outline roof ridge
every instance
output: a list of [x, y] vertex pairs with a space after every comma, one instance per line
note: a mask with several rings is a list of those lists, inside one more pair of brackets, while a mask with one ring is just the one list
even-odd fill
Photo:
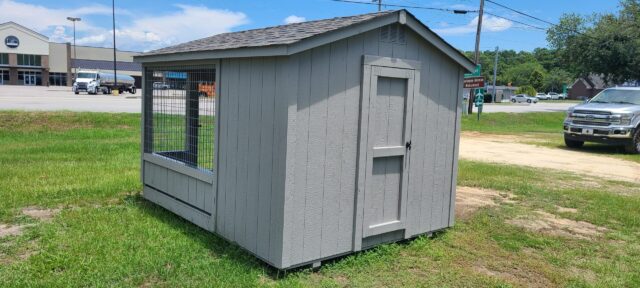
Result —
[[[218, 38], [232, 37], [236, 36], [245, 35], [262, 31], [274, 31], [283, 30], [283, 31], [296, 29], [298, 27], [303, 27], [312, 26], [317, 23], [321, 23], [347, 21], [364, 17], [372, 17], [361, 21], [365, 21], [397, 12], [401, 10], [386, 10], [386, 11], [367, 13], [348, 16], [341, 16], [330, 18], [313, 20], [301, 22], [264, 27], [231, 32], [221, 33], [173, 45], [157, 49], [143, 53], [143, 54], [148, 55], [156, 53], [161, 53], [174, 47], [195, 45], [209, 41]], [[327, 31], [322, 31], [313, 35], [308, 35], [297, 40], [298, 41], [305, 38], [325, 33], [332, 30], [336, 30], [345, 27], [337, 27], [334, 29], [327, 29]]]

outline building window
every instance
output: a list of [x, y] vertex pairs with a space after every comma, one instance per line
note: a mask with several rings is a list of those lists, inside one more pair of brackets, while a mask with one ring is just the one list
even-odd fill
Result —
[[41, 55], [21, 54], [17, 54], [17, 59], [18, 65], [23, 66], [41, 66]]
[[5, 85], [9, 84], [9, 71], [7, 70], [0, 70], [0, 85]]
[[145, 124], [144, 148], [145, 152], [165, 157], [197, 169], [212, 171], [214, 167], [214, 148], [216, 81], [216, 65], [195, 65], [191, 66], [179, 66], [145, 67], [145, 81], [143, 90], [145, 102]]
[[0, 53], [0, 65], [9, 65], [8, 53]]
[[59, 73], [51, 72], [53, 73], [49, 73], [49, 85], [54, 86], [66, 86], [67, 84], [67, 74], [65, 73]]

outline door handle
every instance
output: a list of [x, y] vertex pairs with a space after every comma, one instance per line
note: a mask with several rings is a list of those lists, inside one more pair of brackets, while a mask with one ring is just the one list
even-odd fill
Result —
[[410, 142], [412, 141], [410, 141], [406, 142], [406, 146], [405, 144], [406, 149], [411, 150], [412, 143]]

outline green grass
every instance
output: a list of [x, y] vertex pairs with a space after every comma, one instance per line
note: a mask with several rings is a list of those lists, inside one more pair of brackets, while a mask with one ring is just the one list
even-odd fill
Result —
[[[139, 135], [137, 115], [123, 114], [0, 112], [0, 163], [3, 168], [0, 172], [0, 223], [35, 223], [21, 236], [0, 238], [0, 287], [255, 287], [259, 286], [292, 287], [320, 286], [325, 287], [479, 287], [555, 286], [584, 287], [594, 286], [635, 287], [640, 286], [640, 271], [636, 268], [640, 255], [640, 185], [591, 178], [586, 184], [581, 177], [569, 174], [543, 173], [535, 169], [464, 161], [460, 162], [459, 185], [493, 189], [514, 194], [516, 202], [483, 208], [467, 219], [458, 219], [455, 227], [436, 234], [434, 238], [421, 237], [412, 241], [387, 245], [328, 262], [319, 271], [299, 270], [280, 275], [241, 249], [142, 199], [139, 195]], [[590, 241], [535, 233], [505, 223], [509, 219], [541, 210], [555, 213], [555, 205], [579, 209], [577, 213], [562, 213], [563, 217], [592, 223], [609, 229], [605, 235]], [[63, 207], [62, 211], [50, 222], [28, 219], [19, 212], [24, 206]]]
[[[477, 121], [476, 115], [463, 116], [461, 128], [463, 132], [476, 132], [494, 134], [522, 136], [523, 142], [531, 144], [560, 149], [568, 149], [564, 144], [562, 126], [566, 113], [562, 112], [547, 112], [543, 113], [488, 113], [482, 114], [480, 121]], [[622, 147], [611, 146], [594, 143], [586, 143], [584, 147], [577, 150], [595, 154], [608, 156], [636, 162], [640, 162], [640, 154], [624, 154]]]

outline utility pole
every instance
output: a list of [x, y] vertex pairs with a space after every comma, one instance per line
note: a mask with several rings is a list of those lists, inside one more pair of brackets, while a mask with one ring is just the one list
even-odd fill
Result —
[[115, 0], [112, 0], [112, 12], [113, 32], [113, 51], [114, 79], [114, 89], [118, 89], [117, 75], [116, 62], [116, 38], [115, 17]]
[[[73, 22], [73, 49], [74, 57], [73, 55], [74, 62], [75, 62], [77, 58], [76, 51], [76, 21], [81, 21], [81, 18], [77, 17], [67, 17], [66, 19]], [[74, 68], [74, 75], [78, 74], [77, 73], [77, 68], [78, 67]]]
[[381, 12], [382, 6], [382, 0], [372, 0], [372, 2], [377, 2], [378, 4], [378, 12]]
[[[480, 37], [482, 25], [483, 14], [484, 4], [484, 0], [480, 0], [479, 16], [478, 17], [477, 28], [475, 46], [475, 64], [479, 64], [480, 59], [479, 55], [480, 51], [479, 52], [480, 46]], [[473, 92], [470, 92], [469, 99], [468, 110], [468, 114], [472, 114], [473, 112], [473, 106], [474, 98], [475, 96]]]
[[493, 77], [493, 88], [492, 99], [492, 103], [495, 103], [496, 97], [496, 86], [497, 68], [499, 51], [499, 47], [497, 46], [496, 45], [495, 54], [494, 66]]

